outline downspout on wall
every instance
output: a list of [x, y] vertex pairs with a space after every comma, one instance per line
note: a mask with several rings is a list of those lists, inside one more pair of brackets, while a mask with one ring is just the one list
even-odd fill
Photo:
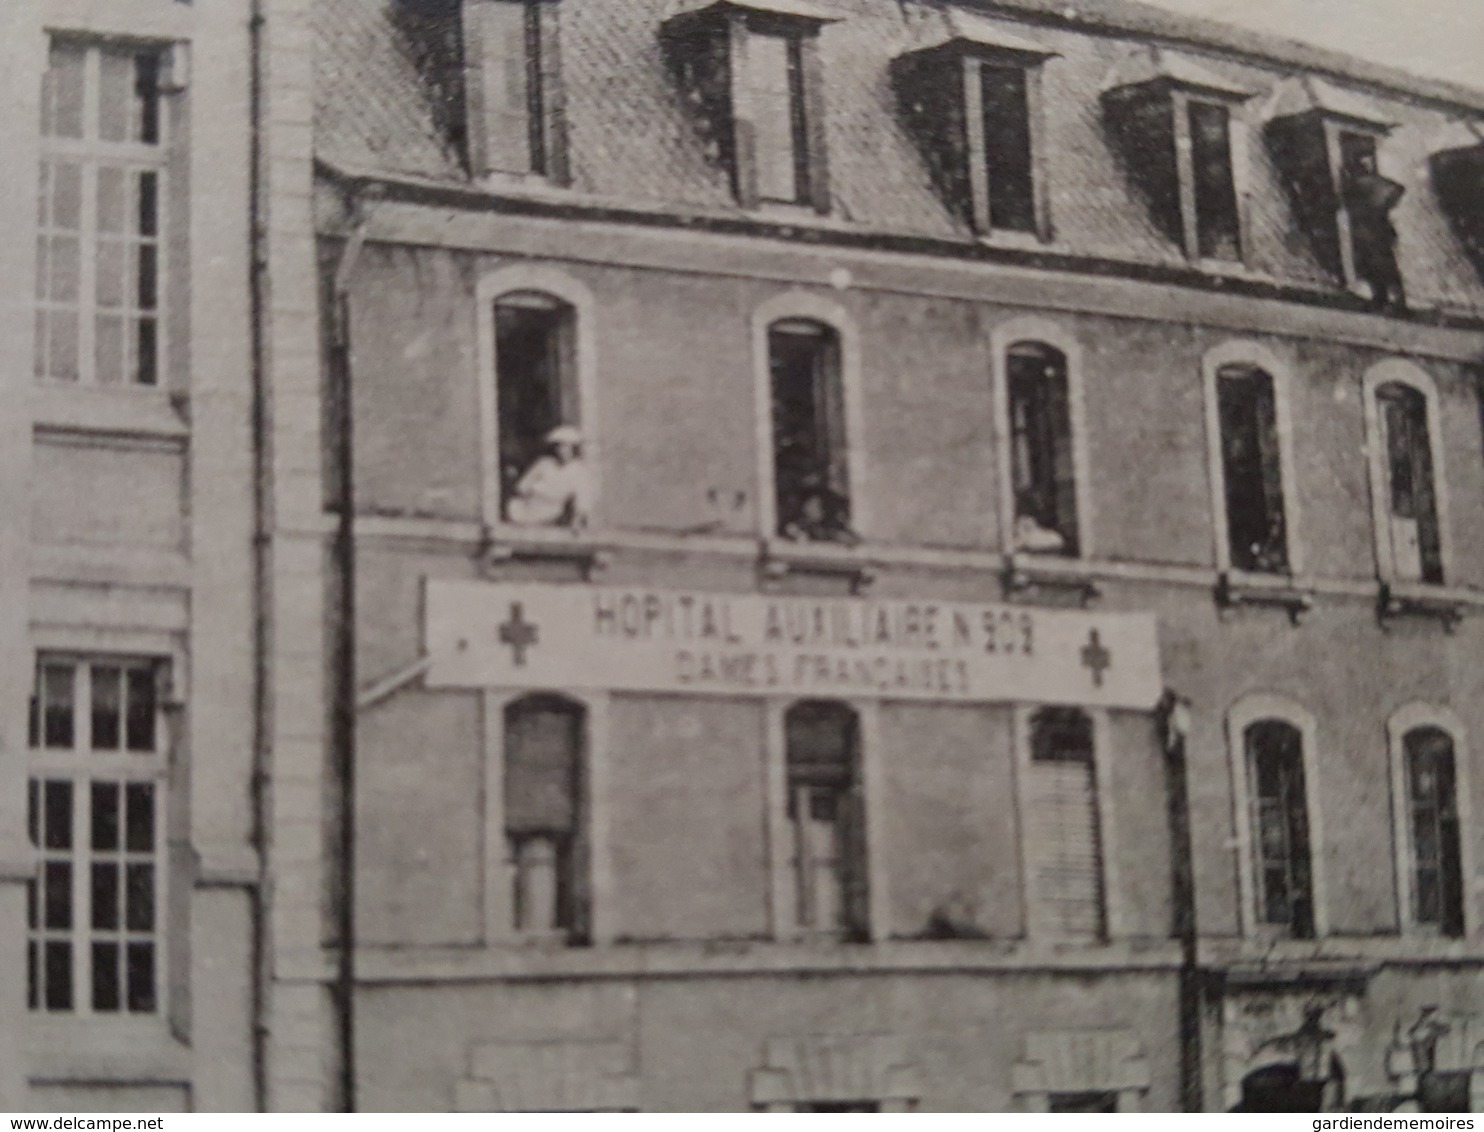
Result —
[[357, 1112], [355, 1041], [356, 841], [356, 777], [355, 736], [357, 701], [355, 654], [355, 595], [353, 383], [349, 288], [379, 191], [369, 186], [354, 190], [348, 203], [352, 224], [331, 279], [327, 337], [328, 395], [333, 411], [329, 418], [336, 491], [332, 505], [338, 513], [332, 553], [335, 575], [334, 684], [332, 718], [332, 764], [339, 793], [338, 851], [336, 862], [336, 910], [338, 946], [335, 983], [336, 1019], [340, 1052], [340, 1093], [343, 1112]]
[[253, 720], [251, 788], [251, 844], [259, 862], [260, 875], [251, 895], [253, 925], [251, 999], [253, 1100], [256, 1111], [267, 1111], [267, 988], [270, 977], [266, 878], [263, 874], [267, 859], [266, 829], [270, 723], [266, 667], [269, 641], [269, 468], [266, 390], [266, 236], [263, 203], [263, 36], [264, 19], [260, 0], [253, 0], [249, 21], [249, 261], [251, 426], [254, 472], [253, 481]]

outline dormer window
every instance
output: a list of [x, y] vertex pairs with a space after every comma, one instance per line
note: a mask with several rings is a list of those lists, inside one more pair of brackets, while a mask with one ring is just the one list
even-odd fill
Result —
[[986, 20], [964, 13], [953, 13], [947, 35], [896, 58], [893, 68], [900, 106], [924, 156], [938, 192], [950, 209], [977, 234], [1016, 232], [1050, 238], [1049, 222], [1037, 168], [1041, 146], [1039, 135], [1039, 66], [1052, 52], [1032, 42], [1008, 35]]
[[1403, 286], [1396, 255], [1397, 235], [1389, 216], [1405, 190], [1401, 184], [1382, 175], [1379, 166], [1379, 147], [1392, 125], [1364, 100], [1310, 77], [1281, 90], [1265, 132], [1274, 160], [1287, 183], [1294, 212], [1322, 266], [1349, 289], [1368, 295], [1378, 308], [1404, 306]]
[[823, 10], [800, 0], [718, 0], [705, 6], [681, 12], [664, 23], [663, 33], [670, 65], [716, 159], [727, 169], [738, 203], [750, 208], [766, 204], [804, 205], [826, 214], [830, 205], [818, 39], [820, 28], [836, 19]]
[[1114, 138], [1131, 174], [1144, 195], [1157, 225], [1191, 260], [1240, 263], [1244, 256], [1242, 210], [1238, 179], [1242, 171], [1238, 142], [1243, 125], [1233, 113], [1252, 93], [1189, 61], [1157, 50], [1127, 62], [1114, 86], [1103, 93], [1103, 103]]
[[1457, 235], [1480, 273], [1484, 278], [1484, 123], [1451, 123], [1444, 136], [1435, 141], [1430, 158], [1431, 179], [1435, 192]]

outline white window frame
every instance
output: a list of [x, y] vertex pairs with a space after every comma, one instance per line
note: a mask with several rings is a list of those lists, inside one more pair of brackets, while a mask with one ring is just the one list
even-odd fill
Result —
[[494, 945], [552, 939], [552, 931], [519, 931], [514, 925], [511, 899], [514, 878], [507, 848], [504, 807], [505, 749], [505, 709], [514, 702], [544, 693], [580, 705], [585, 713], [585, 742], [582, 780], [587, 794], [585, 811], [589, 869], [587, 879], [589, 941], [593, 946], [612, 941], [612, 870], [609, 834], [609, 695], [605, 692], [580, 692], [568, 689], [488, 689], [482, 696], [484, 779], [482, 920], [486, 945]]
[[[73, 746], [67, 750], [46, 747], [44, 708], [38, 704], [38, 743], [29, 747], [25, 775], [28, 795], [32, 781], [65, 780], [72, 784], [72, 848], [67, 854], [72, 867], [72, 926], [66, 933], [72, 946], [73, 1007], [69, 1010], [48, 1010], [43, 1003], [28, 1012], [31, 1018], [64, 1022], [84, 1018], [90, 1026], [163, 1027], [171, 1019], [172, 898], [171, 821], [176, 802], [171, 795], [170, 769], [173, 732], [166, 709], [171, 698], [163, 692], [171, 683], [177, 659], [168, 652], [111, 651], [83, 648], [42, 646], [33, 650], [33, 694], [39, 694], [40, 671], [48, 663], [73, 666]], [[154, 867], [153, 926], [149, 934], [154, 947], [154, 1010], [136, 1013], [127, 1009], [127, 985], [120, 983], [120, 1009], [97, 1012], [92, 1005], [91, 946], [98, 934], [92, 927], [91, 827], [88, 821], [92, 783], [150, 783], [153, 787], [154, 844], [148, 854]], [[94, 665], [150, 668], [155, 678], [154, 751], [100, 751], [91, 749], [91, 670]], [[123, 944], [131, 933], [122, 925], [105, 935]], [[47, 854], [44, 846], [27, 846], [38, 866]], [[130, 851], [102, 851], [105, 859], [125, 861]], [[123, 816], [124, 796], [121, 788], [120, 846], [124, 844]], [[127, 724], [121, 712], [119, 727]]]
[[1044, 344], [1057, 350], [1065, 357], [1071, 434], [1078, 549], [1078, 556], [1045, 555], [1048, 560], [1091, 561], [1095, 556], [1093, 503], [1088, 478], [1090, 463], [1087, 432], [1082, 347], [1075, 335], [1053, 321], [1029, 315], [995, 325], [990, 335], [993, 432], [999, 489], [998, 496], [1000, 541], [1005, 553], [1016, 554], [1014, 534], [1016, 516], [1013, 481], [1008, 359], [1010, 347], [1023, 342]]
[[[167, 78], [172, 55], [180, 46], [166, 42], [137, 44], [139, 51], [156, 50], [161, 60], [161, 87], [158, 98], [159, 140], [156, 144], [102, 141], [99, 135], [101, 53], [116, 41], [85, 33], [56, 32], [46, 36], [46, 54], [55, 42], [84, 49], [83, 138], [75, 139], [39, 134], [39, 165], [52, 161], [70, 161], [81, 168], [77, 329], [78, 376], [76, 381], [34, 374], [34, 369], [44, 344], [38, 339], [33, 345], [33, 381], [38, 385], [64, 388], [79, 387], [153, 391], [170, 387], [170, 360], [171, 250], [178, 242], [170, 174], [177, 126]], [[101, 385], [98, 379], [96, 346], [98, 229], [97, 224], [97, 170], [104, 165], [132, 171], [147, 170], [157, 175], [156, 206], [155, 351], [155, 381], [142, 384], [126, 371], [118, 384]], [[139, 316], [132, 306], [118, 308], [126, 322]], [[32, 310], [40, 312], [43, 302], [33, 291]], [[140, 239], [126, 236], [118, 242], [140, 246]], [[137, 286], [137, 277], [125, 277], [126, 290]]]
[[1444, 587], [1455, 577], [1446, 466], [1446, 453], [1442, 435], [1439, 394], [1433, 378], [1418, 365], [1400, 358], [1389, 358], [1376, 364], [1366, 371], [1362, 381], [1365, 428], [1372, 510], [1373, 539], [1379, 580], [1389, 583], [1398, 582], [1408, 586], [1431, 587], [1433, 583], [1412, 579], [1398, 579], [1390, 539], [1390, 471], [1377, 396], [1378, 388], [1388, 384], [1398, 384], [1410, 387], [1422, 395], [1426, 404], [1427, 425]]
[[1018, 704], [1014, 706], [1012, 729], [1014, 756], [1014, 776], [1020, 865], [1021, 917], [1025, 938], [1034, 943], [1079, 943], [1095, 947], [1129, 936], [1127, 917], [1119, 881], [1115, 809], [1113, 804], [1110, 762], [1112, 751], [1112, 733], [1109, 713], [1105, 708], [1077, 707], [1091, 721], [1093, 746], [1093, 784], [1101, 874], [1103, 938], [1069, 940], [1062, 936], [1042, 937], [1033, 932], [1031, 907], [1036, 898], [1036, 883], [1027, 849], [1027, 833], [1032, 802], [1029, 789], [1033, 744], [1032, 727], [1034, 716], [1048, 704]]
[[776, 486], [772, 401], [770, 330], [776, 322], [800, 320], [820, 323], [835, 333], [839, 354], [839, 377], [845, 412], [845, 461], [852, 531], [867, 539], [873, 529], [869, 507], [869, 451], [866, 439], [859, 332], [854, 318], [839, 304], [808, 291], [793, 290], [767, 300], [754, 309], [752, 319], [755, 425], [758, 494], [756, 511], [759, 536], [768, 541], [778, 540]]
[[1317, 718], [1300, 704], [1284, 696], [1270, 693], [1253, 693], [1238, 700], [1229, 710], [1226, 717], [1229, 766], [1232, 786], [1234, 837], [1237, 852], [1240, 934], [1247, 938], [1274, 938], [1273, 929], [1260, 920], [1255, 870], [1249, 763], [1244, 733], [1251, 724], [1266, 720], [1281, 721], [1295, 728], [1301, 735], [1305, 793], [1305, 810], [1308, 822], [1311, 891], [1315, 940], [1324, 939], [1329, 933], [1326, 856], [1327, 846], [1318, 799], [1321, 795]]
[[[785, 717], [790, 708], [813, 697], [781, 697], [764, 700], [764, 769], [767, 792], [766, 834], [769, 864], [769, 936], [777, 942], [837, 937], [838, 931], [798, 925], [792, 898], [796, 889], [792, 874], [794, 850], [794, 827], [788, 816], [788, 771]], [[873, 700], [826, 697], [830, 701], [849, 708], [856, 713], [858, 728], [860, 788], [864, 799], [867, 905], [866, 938], [873, 943], [890, 937], [888, 874], [885, 865], [883, 777], [879, 704]]]
[[[1290, 576], [1302, 576], [1305, 562], [1300, 515], [1300, 492], [1297, 485], [1291, 393], [1293, 381], [1291, 367], [1263, 345], [1247, 340], [1232, 340], [1210, 349], [1202, 358], [1209, 483], [1214, 527], [1214, 548], [1217, 570], [1224, 572], [1232, 571], [1229, 524], [1225, 495], [1223, 439], [1221, 427], [1218, 382], [1221, 369], [1238, 366], [1263, 371], [1271, 381], [1278, 438], [1286, 546]], [[1251, 576], [1266, 578], [1274, 575], [1259, 574]]]
[[1455, 803], [1460, 827], [1460, 871], [1462, 875], [1464, 940], [1479, 930], [1479, 918], [1474, 908], [1474, 872], [1472, 792], [1469, 770], [1471, 760], [1466, 726], [1450, 708], [1415, 701], [1399, 708], [1389, 717], [1386, 723], [1390, 772], [1398, 930], [1405, 936], [1435, 936], [1435, 929], [1417, 922], [1413, 901], [1415, 861], [1411, 829], [1406, 742], [1407, 735], [1418, 728], [1434, 728], [1447, 734], [1453, 743]]
[[576, 388], [579, 424], [583, 437], [582, 458], [588, 470], [593, 514], [597, 516], [601, 493], [601, 453], [598, 404], [596, 301], [589, 287], [558, 270], [535, 264], [519, 264], [500, 268], [481, 276], [475, 288], [478, 353], [477, 383], [480, 424], [481, 516], [485, 527], [516, 537], [529, 537], [532, 528], [509, 526], [503, 522], [495, 306], [502, 297], [516, 293], [538, 293], [558, 300], [572, 308]]

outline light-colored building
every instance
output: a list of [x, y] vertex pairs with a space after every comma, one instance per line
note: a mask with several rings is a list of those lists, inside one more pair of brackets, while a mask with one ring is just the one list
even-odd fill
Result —
[[[6, 458], [30, 495], [0, 503], [29, 565], [3, 565], [7, 688], [37, 689], [31, 821], [14, 800], [9, 874], [39, 895], [9, 990], [28, 1104], [81, 1107], [77, 1088], [158, 1089], [197, 1107], [525, 1110], [890, 1110], [1457, 1109], [1484, 1104], [1484, 780], [1472, 743], [1484, 732], [1484, 439], [1478, 380], [1484, 340], [1484, 95], [1115, 0], [921, 4], [882, 0], [280, 0], [159, 5], [160, 23], [111, 40], [50, 3], [8, 42], [26, 45], [16, 201], [76, 151], [98, 217], [108, 148], [56, 132], [69, 67], [81, 67], [83, 107], [121, 49], [158, 62], [162, 177], [189, 157], [189, 223], [121, 242], [173, 249], [163, 275], [156, 389], [114, 390], [83, 418], [112, 310], [83, 302], [70, 384], [54, 211], [4, 252], [43, 292], [6, 317], [40, 367]], [[94, 782], [99, 729], [119, 752], [87, 804], [122, 797], [120, 841], [52, 843], [53, 782]], [[107, 872], [157, 864], [154, 927], [90, 927]], [[123, 1021], [156, 1035], [168, 1072], [78, 1004], [132, 994], [130, 950], [149, 947], [155, 998]], [[171, 498], [174, 550], [132, 548], [163, 490], [105, 461], [171, 461], [191, 494]], [[65, 926], [50, 921], [53, 865], [85, 870]], [[177, 413], [173, 440], [109, 422], [148, 403]], [[85, 231], [81, 294], [98, 293], [111, 232]], [[74, 1004], [49, 1009], [51, 945], [69, 945]], [[159, 847], [132, 849], [128, 819], [147, 785]], [[135, 685], [156, 696], [152, 749], [133, 746]], [[115, 986], [95, 973], [109, 946], [125, 957]], [[127, 168], [152, 171], [155, 144], [138, 139]]]
[[0, 954], [0, 1108], [62, 1111], [254, 1108], [257, 860], [252, 848], [256, 724], [253, 405], [250, 276], [250, 49], [247, 10], [238, 0], [112, 4], [17, 0], [0, 8], [3, 85], [0, 260], [4, 274], [0, 505]]

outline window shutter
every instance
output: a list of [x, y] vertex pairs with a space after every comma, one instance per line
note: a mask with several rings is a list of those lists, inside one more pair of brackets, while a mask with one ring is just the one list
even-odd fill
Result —
[[539, 78], [543, 119], [541, 123], [546, 178], [554, 184], [564, 186], [571, 183], [565, 96], [562, 77], [560, 37], [560, 4], [552, 0], [542, 0], [537, 4], [539, 25]]
[[1033, 760], [1029, 767], [1027, 789], [1026, 854], [1029, 867], [1029, 935], [1033, 938], [1096, 939], [1103, 933], [1102, 865], [1099, 842], [1093, 765], [1089, 761], [1060, 760]]
[[1051, 473], [1057, 532], [1063, 536], [1067, 554], [1077, 554], [1077, 532], [1076, 491], [1068, 382], [1064, 364], [1045, 375], [1049, 438], [1051, 442]]
[[828, 488], [849, 504], [848, 443], [843, 384], [840, 368], [838, 340], [831, 334], [822, 339], [816, 355], [814, 384], [819, 425], [818, 443], [822, 449], [822, 465], [828, 476]]
[[477, 68], [470, 128], [470, 146], [477, 175], [493, 172], [531, 173], [530, 104], [530, 77], [527, 64], [526, 4], [520, 0], [468, 0], [465, 11], [472, 30], [465, 51], [473, 55], [473, 68]]
[[851, 783], [841, 800], [841, 813], [839, 819], [839, 867], [843, 907], [842, 926], [853, 935], [869, 936], [869, 893], [867, 864], [866, 817], [864, 790], [857, 758]]
[[798, 93], [803, 102], [804, 127], [802, 141], [806, 152], [802, 155], [807, 174], [806, 192], [813, 209], [822, 215], [831, 212], [831, 198], [827, 138], [828, 121], [823, 68], [817, 35], [803, 35], [798, 48], [801, 71], [801, 89]]
[[730, 80], [728, 106], [731, 121], [725, 128], [730, 134], [731, 168], [736, 196], [742, 208], [755, 208], [761, 199], [761, 189], [758, 177], [758, 146], [753, 119], [755, 111], [747, 55], [751, 47], [750, 36], [744, 18], [734, 13], [727, 22], [727, 73]]

